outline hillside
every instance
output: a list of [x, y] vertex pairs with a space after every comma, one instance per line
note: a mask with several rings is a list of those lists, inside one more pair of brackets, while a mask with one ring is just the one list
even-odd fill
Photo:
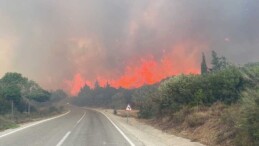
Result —
[[152, 118], [146, 122], [164, 131], [189, 138], [203, 143], [208, 145], [227, 146], [255, 146], [259, 144], [258, 138], [259, 130], [259, 89], [258, 91], [259, 68], [258, 64], [250, 64], [239, 68], [231, 66], [219, 71], [202, 76], [198, 75], [181, 75], [170, 79], [161, 84], [159, 88], [160, 96], [161, 97], [153, 96], [153, 100], [149, 100], [149, 102], [141, 102], [143, 103], [140, 109], [140, 117]]

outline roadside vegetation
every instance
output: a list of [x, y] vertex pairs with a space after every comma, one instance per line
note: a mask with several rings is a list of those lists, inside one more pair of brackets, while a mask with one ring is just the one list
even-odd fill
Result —
[[61, 90], [50, 92], [45, 90], [41, 87], [35, 82], [25, 77], [18, 73], [6, 73], [0, 80], [0, 130], [5, 130], [5, 129], [17, 127], [17, 124], [20, 123], [28, 122], [34, 119], [42, 118], [43, 116], [47, 116], [61, 112], [61, 108], [58, 108], [52, 104], [68, 96]]
[[237, 66], [229, 63], [225, 57], [219, 57], [215, 51], [212, 52], [211, 69], [207, 65], [205, 55], [202, 54], [201, 75], [193, 74], [182, 74], [168, 78], [154, 85], [148, 85], [135, 89], [125, 89], [121, 88], [117, 89], [113, 88], [107, 83], [107, 87], [100, 87], [97, 81], [94, 90], [87, 86], [83, 87], [77, 97], [73, 98], [73, 103], [83, 106], [101, 107], [119, 109], [124, 109], [128, 103], [135, 109], [139, 109], [138, 118], [150, 119], [151, 124], [168, 132], [185, 136], [194, 140], [200, 141], [208, 145], [233, 146], [259, 146], [259, 63], [251, 63], [241, 66]]
[[110, 86], [108, 82], [105, 87], [101, 87], [98, 82], [99, 81], [96, 81], [94, 89], [92, 89], [87, 85], [83, 86], [77, 96], [73, 98], [72, 102], [77, 105], [80, 106], [98, 107], [111, 108], [115, 108], [119, 109], [122, 108], [126, 108], [127, 103], [132, 103], [131, 94], [132, 96], [133, 90], [126, 89], [122, 88], [117, 89], [115, 88]]

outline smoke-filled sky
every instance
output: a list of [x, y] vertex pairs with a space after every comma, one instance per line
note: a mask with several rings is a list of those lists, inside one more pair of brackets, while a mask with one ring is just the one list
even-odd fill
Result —
[[0, 0], [0, 73], [1, 77], [6, 72], [19, 72], [34, 80], [47, 89], [63, 88], [74, 96], [85, 82], [91, 86], [97, 79], [103, 86], [107, 81], [114, 87], [122, 86], [127, 88], [138, 87], [144, 84], [152, 84], [168, 76], [183, 73], [199, 73], [201, 53], [206, 52], [208, 64], [211, 50], [216, 50], [218, 54], [226, 56], [229, 60], [238, 64], [249, 62], [259, 61], [259, 1], [255, 0]]

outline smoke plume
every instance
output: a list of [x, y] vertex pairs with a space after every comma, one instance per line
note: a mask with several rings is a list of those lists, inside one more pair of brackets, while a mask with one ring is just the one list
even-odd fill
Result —
[[0, 74], [10, 71], [19, 72], [38, 82], [47, 89], [63, 88], [74, 96], [85, 83], [92, 86], [97, 79], [102, 86], [108, 82], [115, 87], [135, 88], [145, 84], [152, 84], [166, 77], [181, 73], [199, 73], [201, 53], [205, 52], [208, 57], [211, 50], [215, 50], [221, 55], [226, 56], [229, 60], [238, 64], [254, 61], [258, 61], [259, 49], [259, 2], [252, 0], [219, 0], [215, 1], [197, 0], [193, 1], [187, 0], [143, 0], [139, 1], [125, 0], [31, 0], [20, 1], [0, 0]]

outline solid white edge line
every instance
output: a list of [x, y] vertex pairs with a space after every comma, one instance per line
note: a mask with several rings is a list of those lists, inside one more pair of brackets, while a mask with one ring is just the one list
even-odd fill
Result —
[[56, 146], [61, 146], [69, 135], [70, 135], [71, 131], [67, 132], [66, 134], [59, 142]]
[[5, 134], [1, 135], [0, 134], [0, 138], [7, 136], [22, 130], [26, 129], [30, 127], [32, 127], [45, 122], [58, 118], [66, 115], [71, 112], [70, 109], [69, 111], [61, 115], [47, 119], [40, 121], [37, 122], [27, 126], [19, 128], [15, 130]]
[[86, 114], [86, 111], [81, 118], [77, 121], [77, 123], [78, 125], [85, 116]]
[[[135, 145], [124, 133], [111, 119], [106, 115], [102, 112], [99, 113], [102, 113], [112, 124], [120, 133], [126, 140], [127, 142], [128, 140], [128, 142], [131, 146], [135, 146]], [[99, 112], [99, 111], [98, 110], [98, 112]]]

